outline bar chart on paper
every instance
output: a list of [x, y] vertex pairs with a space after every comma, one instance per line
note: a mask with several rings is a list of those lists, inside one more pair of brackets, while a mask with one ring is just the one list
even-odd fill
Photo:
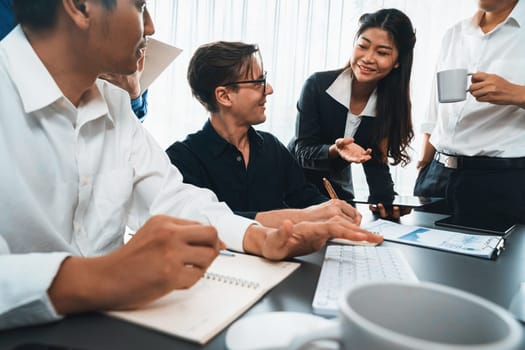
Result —
[[404, 225], [385, 220], [379, 219], [364, 226], [368, 230], [378, 233], [384, 236], [385, 240], [427, 247], [442, 250], [481, 257], [490, 259], [502, 249], [505, 240], [501, 236], [468, 234], [450, 231], [433, 229], [422, 227]]

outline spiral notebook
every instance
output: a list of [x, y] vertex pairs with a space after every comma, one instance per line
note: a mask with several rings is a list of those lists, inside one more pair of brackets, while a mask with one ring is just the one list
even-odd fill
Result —
[[203, 345], [231, 323], [251, 306], [257, 302], [263, 295], [293, 272], [301, 264], [293, 262], [273, 262], [257, 257], [239, 253], [234, 253], [230, 255], [219, 255], [210, 267], [204, 277], [190, 289], [173, 291], [169, 294], [138, 310], [126, 311], [111, 311], [106, 314]]

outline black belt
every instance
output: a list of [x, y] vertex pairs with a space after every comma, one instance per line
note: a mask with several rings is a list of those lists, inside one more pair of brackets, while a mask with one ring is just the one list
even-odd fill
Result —
[[502, 158], [479, 156], [474, 157], [446, 155], [445, 153], [436, 152], [434, 158], [438, 162], [445, 166], [446, 168], [459, 169], [491, 170], [500, 169], [525, 169], [525, 157], [515, 158]]

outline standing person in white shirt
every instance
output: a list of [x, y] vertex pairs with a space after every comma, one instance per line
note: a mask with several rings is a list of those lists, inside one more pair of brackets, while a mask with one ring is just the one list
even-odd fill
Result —
[[466, 217], [495, 216], [517, 222], [525, 222], [525, 60], [525, 2], [516, 0], [479, 0], [479, 9], [474, 16], [455, 25], [445, 33], [436, 71], [459, 68], [464, 68], [473, 73], [467, 99], [461, 102], [440, 104], [437, 99], [435, 82], [427, 117], [422, 126], [425, 139], [418, 167], [420, 171], [414, 191], [415, 195], [447, 197], [455, 216]]
[[[0, 166], [3, 170], [0, 183], [0, 329], [58, 320], [64, 315], [93, 310], [124, 309], [139, 306], [178, 288], [188, 288], [198, 280], [224, 246], [274, 259], [306, 254], [320, 248], [330, 237], [372, 241], [382, 239], [338, 217], [322, 222], [285, 223], [277, 229], [266, 228], [251, 220], [234, 215], [224, 203], [219, 203], [212, 192], [182, 183], [182, 176], [161, 149], [133, 115], [126, 92], [96, 77], [103, 73], [132, 74], [136, 69], [147, 37], [155, 31], [144, 0], [14, 0], [14, 9], [20, 24], [0, 44]], [[138, 231], [127, 245], [121, 246], [125, 225]]]

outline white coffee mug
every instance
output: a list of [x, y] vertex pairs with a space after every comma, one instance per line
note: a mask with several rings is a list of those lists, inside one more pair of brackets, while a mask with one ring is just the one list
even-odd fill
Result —
[[340, 343], [342, 349], [359, 349], [419, 350], [423, 349], [444, 350], [501, 350], [518, 349], [522, 341], [522, 327], [508, 311], [485, 299], [457, 289], [437, 284], [425, 282], [372, 282], [357, 285], [346, 291], [339, 300], [339, 321], [336, 325], [295, 338], [290, 349], [304, 349], [314, 341], [325, 340], [334, 340]]
[[448, 103], [462, 101], [466, 99], [468, 79], [467, 79], [469, 75], [472, 75], [472, 73], [468, 73], [467, 69], [451, 69], [438, 72], [437, 75], [438, 101], [442, 103]]

